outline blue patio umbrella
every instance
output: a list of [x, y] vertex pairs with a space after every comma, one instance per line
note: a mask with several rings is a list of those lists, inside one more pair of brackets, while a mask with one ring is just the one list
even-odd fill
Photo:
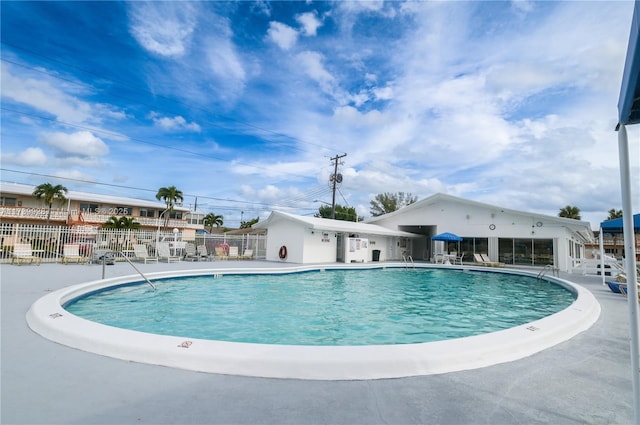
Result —
[[434, 241], [457, 242], [462, 241], [463, 238], [459, 236], [452, 233], [445, 232], [434, 236], [431, 239]]

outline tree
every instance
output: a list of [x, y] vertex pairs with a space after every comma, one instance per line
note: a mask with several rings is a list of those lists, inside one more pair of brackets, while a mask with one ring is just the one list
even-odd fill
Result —
[[111, 216], [102, 226], [103, 228], [112, 229], [139, 229], [140, 223], [135, 221], [135, 218], [122, 216], [122, 217]]
[[611, 220], [615, 219], [620, 218], [623, 216], [623, 212], [622, 210], [618, 210], [612, 209], [608, 211], [608, 218], [605, 220]]
[[57, 200], [62, 202], [66, 200], [65, 194], [68, 192], [67, 188], [61, 185], [55, 185], [55, 186], [50, 183], [43, 183], [35, 188], [33, 195], [39, 199], [43, 199], [48, 206], [47, 225], [49, 222], [53, 203]]
[[156, 195], [156, 199], [164, 201], [167, 207], [165, 214], [165, 227], [166, 229], [169, 217], [173, 211], [173, 207], [176, 202], [182, 202], [184, 198], [183, 197], [183, 193], [174, 186], [170, 186], [168, 187], [161, 187], [158, 191]]
[[409, 193], [399, 192], [394, 194], [386, 192], [385, 193], [376, 195], [374, 200], [370, 201], [371, 206], [370, 211], [373, 217], [378, 216], [395, 211], [405, 206], [416, 202], [418, 198]]
[[255, 224], [259, 222], [259, 217], [256, 217], [255, 219], [248, 221], [242, 221], [240, 227], [241, 229], [250, 228]]
[[577, 207], [568, 205], [560, 209], [560, 211], [558, 215], [560, 217], [573, 219], [577, 220], [581, 220], [580, 209]]
[[[337, 204], [335, 207], [335, 220], [352, 221], [362, 221], [365, 219], [362, 217], [358, 217], [356, 212], [355, 207], [347, 207]], [[319, 207], [319, 212], [315, 214], [315, 217], [326, 218], [331, 218], [332, 208], [330, 205], [323, 205]]]
[[210, 232], [212, 230], [214, 226], [219, 227], [218, 228], [224, 224], [223, 219], [224, 217], [221, 215], [217, 215], [213, 213], [209, 213], [204, 217], [203, 222], [204, 226], [209, 228]]

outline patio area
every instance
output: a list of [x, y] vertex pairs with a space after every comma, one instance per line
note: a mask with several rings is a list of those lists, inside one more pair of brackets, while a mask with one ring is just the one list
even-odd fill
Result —
[[[72, 284], [99, 279], [102, 273], [101, 265], [51, 264], [18, 266], [3, 264], [0, 271], [2, 296], [1, 379], [1, 424], [215, 424], [314, 424], [319, 423], [362, 424], [436, 423], [447, 424], [548, 423], [561, 424], [625, 424], [633, 422], [633, 416], [626, 299], [603, 286], [599, 277], [561, 274], [562, 278], [578, 283], [591, 291], [602, 305], [601, 318], [589, 330], [566, 342], [519, 361], [468, 371], [408, 378], [354, 381], [315, 381], [255, 378], [201, 373], [123, 361], [84, 352], [51, 342], [32, 332], [26, 324], [25, 315], [33, 301], [51, 291]], [[226, 261], [209, 263], [135, 264], [144, 272], [192, 268], [275, 267], [282, 264], [262, 261]], [[135, 273], [127, 263], [105, 267], [106, 277], [130, 275]]]

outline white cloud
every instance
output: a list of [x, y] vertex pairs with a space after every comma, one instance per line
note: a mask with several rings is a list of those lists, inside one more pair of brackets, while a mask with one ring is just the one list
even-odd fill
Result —
[[301, 33], [306, 36], [317, 36], [317, 29], [322, 26], [322, 22], [318, 19], [316, 14], [311, 12], [307, 12], [296, 16], [296, 21], [301, 24], [302, 28]]
[[156, 126], [157, 125], [166, 130], [174, 131], [178, 131], [183, 130], [194, 132], [201, 132], [201, 127], [197, 123], [191, 122], [187, 122], [184, 117], [180, 116], [170, 117], [161, 117], [156, 114], [152, 114], [151, 118]]
[[335, 81], [335, 78], [323, 66], [324, 56], [317, 52], [309, 51], [305, 51], [297, 54], [297, 60], [304, 73], [318, 84], [325, 93], [332, 94]]
[[209, 67], [217, 78], [217, 80], [222, 82], [221, 86], [227, 91], [237, 93], [244, 85], [246, 77], [246, 73], [237, 52], [236, 48], [230, 40], [231, 34], [219, 34], [208, 39], [205, 45], [205, 53]]
[[79, 157], [83, 158], [92, 157], [100, 157], [108, 154], [109, 150], [108, 146], [99, 138], [95, 136], [89, 131], [80, 131], [72, 134], [60, 132], [43, 133], [40, 138], [39, 142], [53, 149], [57, 157], [65, 158], [66, 157]]
[[60, 88], [56, 87], [54, 82], [44, 78], [32, 78], [14, 75], [8, 65], [2, 62], [1, 66], [2, 92], [2, 97], [14, 100], [14, 101], [28, 105], [40, 111], [43, 111], [54, 116], [61, 121], [78, 122], [82, 123], [90, 120], [92, 116], [91, 106], [87, 103], [68, 93]]
[[267, 38], [273, 42], [277, 45], [283, 50], [288, 50], [292, 48], [295, 44], [298, 36], [298, 32], [293, 28], [285, 24], [278, 22], [272, 21], [267, 31]]
[[154, 54], [166, 57], [179, 57], [184, 55], [188, 48], [197, 23], [197, 9], [194, 3], [188, 2], [129, 2], [130, 32], [142, 47]]
[[45, 165], [47, 159], [45, 153], [39, 148], [30, 147], [19, 153], [2, 152], [0, 158], [1, 158], [0, 162], [4, 164], [12, 164], [29, 167], [32, 166], [41, 166]]

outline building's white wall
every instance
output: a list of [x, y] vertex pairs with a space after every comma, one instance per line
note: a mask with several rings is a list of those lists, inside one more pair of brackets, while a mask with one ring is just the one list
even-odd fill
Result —
[[323, 231], [309, 229], [305, 229], [304, 234], [304, 244], [303, 263], [336, 262], [337, 256], [337, 238], [335, 232]]
[[[497, 260], [498, 238], [509, 238], [553, 239], [555, 248], [556, 264], [561, 270], [570, 271], [572, 258], [570, 255], [569, 244], [575, 242], [583, 244], [565, 224], [536, 214], [516, 213], [504, 210], [498, 207], [487, 207], [469, 204], [444, 199], [431, 204], [405, 211], [400, 210], [396, 213], [381, 217], [374, 223], [391, 229], [404, 230], [403, 226], [434, 226], [435, 233], [450, 232], [463, 237], [489, 238], [489, 254], [492, 259]], [[583, 255], [583, 247], [580, 253], [574, 253], [573, 259]]]
[[388, 259], [387, 246], [387, 241], [388, 237], [380, 236], [375, 236], [372, 235], [368, 236], [369, 240], [369, 255], [368, 260], [371, 261], [373, 260], [373, 250], [380, 250], [380, 257], [379, 261], [385, 261]]
[[[266, 260], [271, 261], [281, 261], [295, 263], [302, 263], [304, 250], [304, 229], [302, 225], [291, 221], [278, 220], [270, 225], [267, 232], [266, 249]], [[288, 255], [284, 261], [279, 258], [279, 251], [282, 246], [286, 246]]]

